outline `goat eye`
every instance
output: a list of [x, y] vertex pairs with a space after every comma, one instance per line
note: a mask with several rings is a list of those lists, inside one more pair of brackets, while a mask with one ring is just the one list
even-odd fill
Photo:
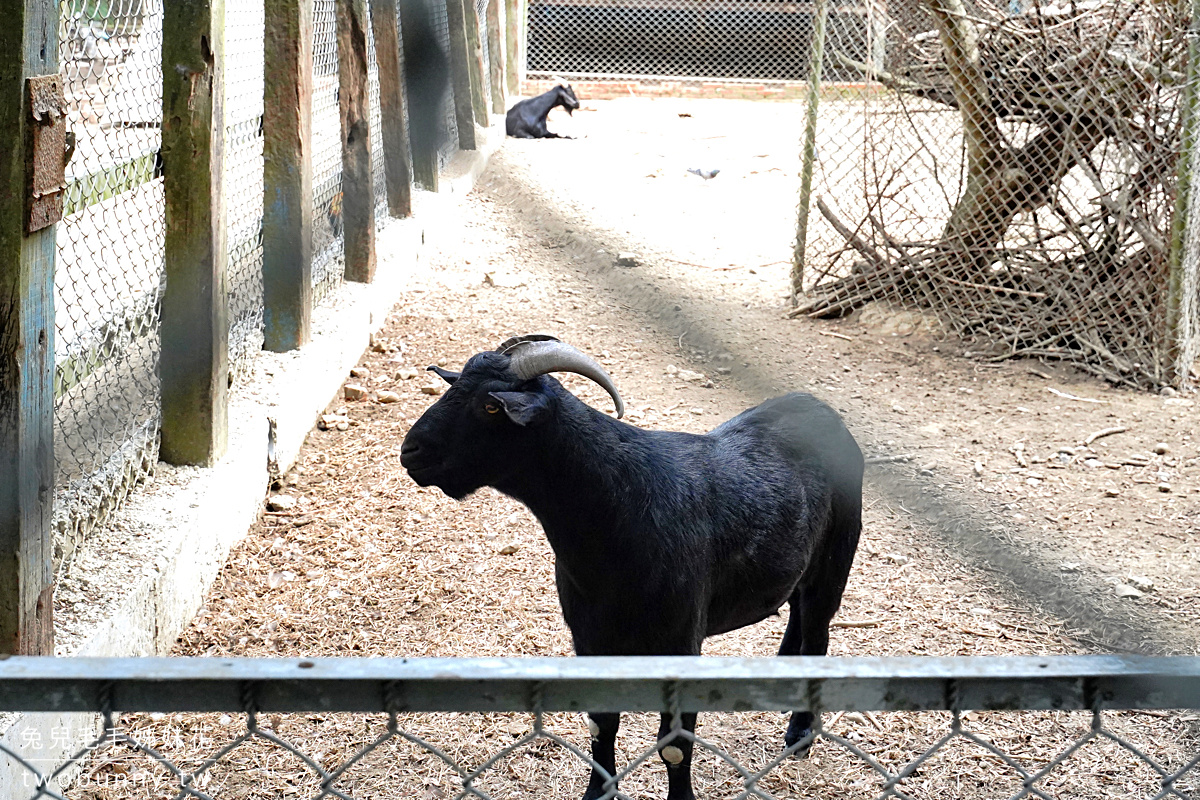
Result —
[[487, 413], [492, 414], [498, 413], [500, 409], [498, 405], [493, 403], [487, 403], [484, 407]]

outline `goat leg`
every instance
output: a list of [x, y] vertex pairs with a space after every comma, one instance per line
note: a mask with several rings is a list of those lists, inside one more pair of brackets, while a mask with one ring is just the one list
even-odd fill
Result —
[[[667, 767], [669, 787], [667, 800], [695, 800], [691, 779], [691, 765], [694, 741], [690, 738], [676, 734], [674, 738], [670, 738], [674, 729], [674, 714], [662, 714], [658, 736], [659, 742], [667, 741], [661, 747], [659, 753]], [[682, 729], [690, 734], [694, 731], [698, 715], [694, 713], [683, 713], [679, 715]]]
[[593, 768], [583, 800], [595, 800], [609, 795], [610, 790], [615, 790], [616, 784], [609, 786], [605, 783], [616, 773], [615, 764], [615, 741], [620, 723], [620, 713], [601, 713], [592, 712], [588, 714], [591, 736], [592, 760], [607, 772], [607, 775]]

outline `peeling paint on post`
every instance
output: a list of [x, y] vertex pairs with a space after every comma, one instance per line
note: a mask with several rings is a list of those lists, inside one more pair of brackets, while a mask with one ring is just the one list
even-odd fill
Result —
[[26, 85], [28, 76], [58, 73], [58, 4], [31, 0], [0, 0], [5, 23], [0, 29], [0, 654], [53, 655], [52, 596], [52, 513], [54, 469], [53, 439], [54, 309], [55, 224], [26, 236], [26, 205], [30, 192], [27, 154], [32, 145], [31, 118]]
[[339, 83], [339, 103], [341, 122], [343, 171], [342, 176], [345, 269], [345, 279], [354, 282], [371, 282], [374, 278], [376, 263], [375, 244], [374, 193], [370, 138], [367, 53], [366, 0], [339, 0], [336, 5]]
[[165, 289], [162, 302], [161, 333], [162, 433], [160, 455], [165, 462], [176, 464], [210, 465], [225, 455], [228, 433], [228, 339], [226, 223], [223, 198], [224, 104], [224, 0], [181, 0], [170, 4], [163, 25], [163, 103], [162, 156], [165, 179]]
[[409, 161], [409, 137], [403, 89], [404, 73], [401, 58], [398, 10], [396, 0], [371, 0], [371, 14], [379, 76], [382, 142], [375, 145], [383, 148], [389, 214], [393, 217], [403, 218], [411, 215], [411, 194], [412, 170]]
[[279, 352], [297, 349], [309, 341], [311, 334], [312, 288], [312, 174], [312, 127], [313, 43], [312, 0], [266, 0], [265, 11], [264, 69], [265, 73], [263, 267], [264, 301], [264, 349]]

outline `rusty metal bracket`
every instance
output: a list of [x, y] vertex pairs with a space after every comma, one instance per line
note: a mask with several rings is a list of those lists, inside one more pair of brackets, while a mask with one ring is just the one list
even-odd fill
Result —
[[29, 208], [28, 231], [32, 233], [61, 220], [63, 208], [63, 191], [66, 187], [65, 166], [73, 148], [73, 141], [69, 151], [65, 108], [66, 104], [60, 74], [31, 77], [28, 80], [30, 113], [32, 120], [32, 144], [27, 172], [29, 176]]

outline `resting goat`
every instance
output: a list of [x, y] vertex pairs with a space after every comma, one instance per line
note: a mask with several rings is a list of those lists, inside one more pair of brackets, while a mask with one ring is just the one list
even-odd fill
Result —
[[552, 89], [535, 97], [519, 101], [506, 114], [506, 134], [518, 138], [570, 138], [549, 132], [547, 128], [547, 115], [555, 106], [563, 106], [570, 116], [580, 105], [570, 85], [557, 85]]
[[[619, 418], [624, 405], [610, 377], [596, 361], [550, 336], [511, 338], [496, 351], [475, 354], [459, 374], [430, 366], [452, 386], [411, 428], [401, 448], [401, 462], [418, 485], [434, 485], [457, 500], [486, 485], [522, 501], [539, 518], [556, 556], [556, 585], [577, 655], [697, 655], [704, 638], [756, 623], [789, 602], [791, 611], [779, 655], [821, 655], [827, 652], [829, 622], [839, 606], [861, 529], [862, 453], [835, 411], [808, 394], [791, 394], [764, 402], [703, 435], [645, 430], [619, 422], [585, 405], [547, 373], [572, 371], [599, 383], [613, 398]], [[659, 751], [669, 770], [669, 800], [691, 800], [691, 741], [678, 734]], [[592, 757], [610, 776], [615, 774], [614, 744], [619, 724], [618, 713], [591, 713]], [[788, 747], [801, 743], [811, 733], [812, 713], [793, 712], [785, 737]], [[607, 792], [604, 774], [594, 769], [584, 799], [594, 800]], [[662, 715], [659, 739], [671, 735], [671, 716]], [[683, 729], [694, 730], [696, 714], [681, 714]]]

